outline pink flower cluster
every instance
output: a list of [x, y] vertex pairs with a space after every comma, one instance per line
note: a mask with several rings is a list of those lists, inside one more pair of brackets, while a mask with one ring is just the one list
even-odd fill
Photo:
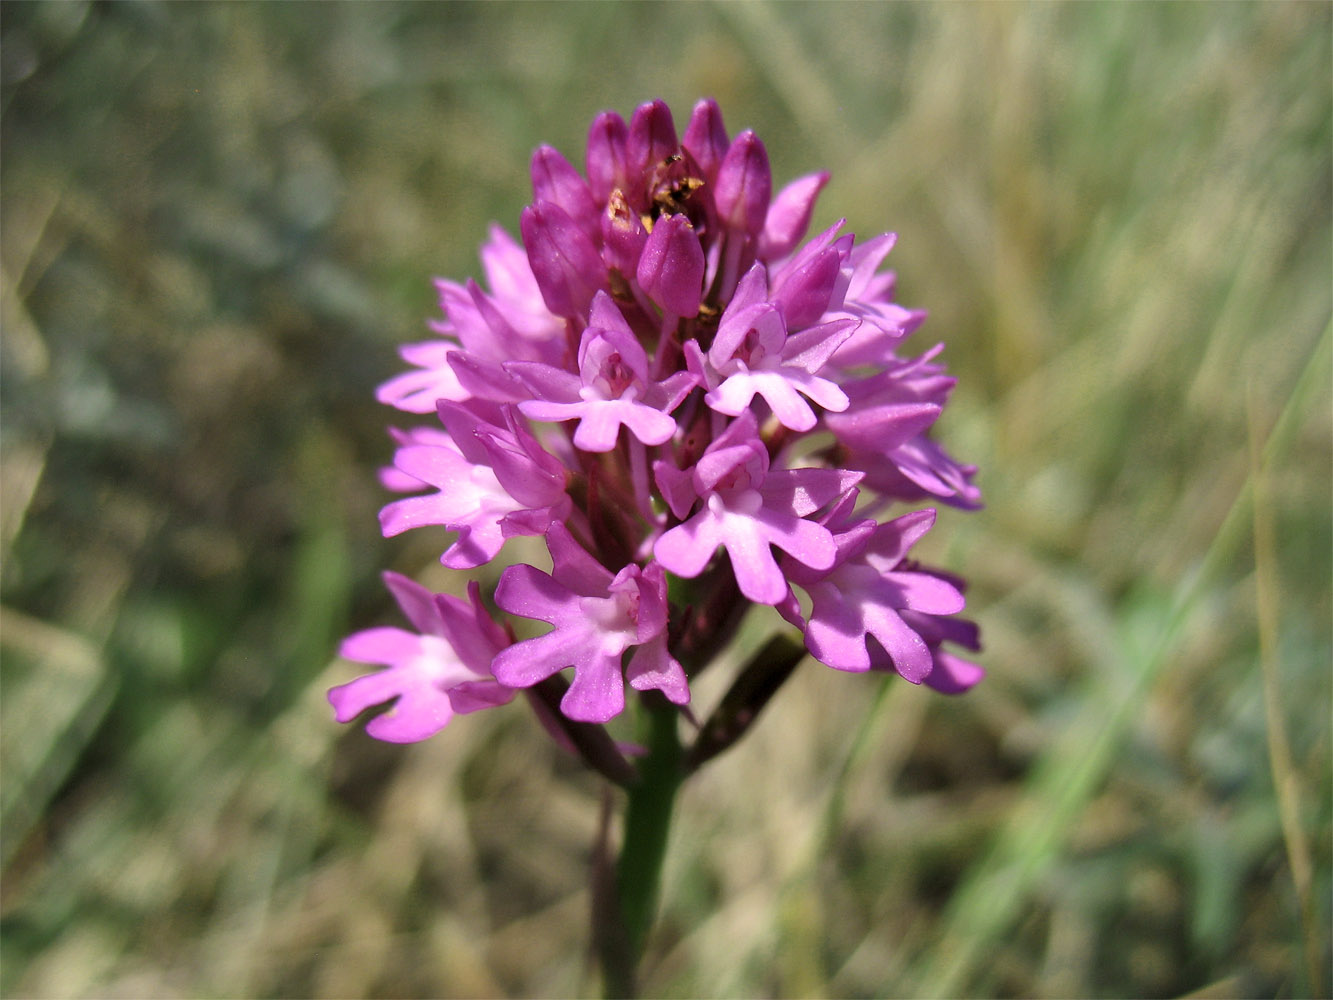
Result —
[[512, 536], [543, 536], [553, 568], [511, 564], [501, 574], [493, 603], [510, 617], [549, 623], [553, 629], [521, 642], [486, 610], [475, 582], [467, 600], [437, 595], [391, 572], [385, 580], [416, 632], [378, 627], [347, 638], [341, 655], [385, 668], [329, 692], [338, 720], [346, 723], [372, 705], [394, 703], [367, 726], [372, 737], [400, 742], [425, 739], [460, 713], [508, 702], [518, 690], [558, 683], [558, 711], [571, 721], [602, 724], [625, 709], [625, 684], [685, 706], [691, 679], [726, 641], [749, 602], [771, 605], [802, 634], [812, 656], [841, 671], [889, 670], [947, 693], [968, 689], [984, 671], [944, 646], [979, 649], [977, 628], [964, 618], [960, 580], [912, 561], [908, 552], [935, 522], [932, 508], [877, 521], [895, 500], [979, 507], [973, 467], [956, 462], [928, 435], [955, 383], [936, 362], [939, 346], [913, 358], [899, 349], [925, 316], [893, 302], [894, 276], [879, 269], [895, 240], [890, 233], [858, 243], [840, 222], [802, 243], [827, 173], [801, 177], [774, 194], [765, 146], [750, 130], [729, 138], [716, 103], [703, 100], [680, 137], [665, 103], [644, 103], [627, 123], [613, 111], [599, 115], [590, 128], [583, 176], [555, 148], [540, 147], [531, 160], [534, 201], [520, 215], [521, 244], [495, 226], [480, 252], [487, 285], [438, 281], [443, 313], [433, 339], [401, 349], [411, 369], [379, 388], [382, 403], [439, 420], [394, 434], [398, 447], [384, 484], [403, 494], [380, 512], [385, 536], [433, 524], [454, 533], [442, 564], [465, 571], [493, 561]]

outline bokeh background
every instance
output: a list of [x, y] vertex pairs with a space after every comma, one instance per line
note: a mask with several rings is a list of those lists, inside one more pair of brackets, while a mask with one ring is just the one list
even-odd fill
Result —
[[318, 4], [11, 3], [0, 6], [3, 279], [2, 700], [3, 994], [35, 997], [568, 996], [597, 990], [587, 951], [587, 877], [602, 788], [545, 738], [521, 705], [461, 720], [426, 745], [387, 747], [332, 722], [323, 691], [357, 673], [333, 654], [347, 630], [397, 621], [377, 574], [389, 566], [444, 588], [437, 537], [379, 538], [375, 470], [392, 453], [373, 391], [436, 310], [430, 277], [479, 275], [475, 251], [491, 219], [516, 232], [531, 147], [546, 140], [580, 163], [588, 120], [662, 95], [683, 123], [699, 95], [716, 96], [732, 131], [751, 126], [766, 140], [778, 180], [830, 167], [817, 228], [845, 215], [860, 236], [896, 229], [900, 299], [932, 313], [915, 346], [941, 341], [960, 383], [940, 431], [953, 453], [981, 464], [985, 511], [943, 512], [930, 555], [971, 579], [970, 606], [983, 625], [989, 679], [961, 699], [805, 664], [748, 739], [697, 777], [681, 799], [644, 992], [666, 996], [1327, 996], [1330, 892], [1330, 549], [1333, 8], [1326, 4]]

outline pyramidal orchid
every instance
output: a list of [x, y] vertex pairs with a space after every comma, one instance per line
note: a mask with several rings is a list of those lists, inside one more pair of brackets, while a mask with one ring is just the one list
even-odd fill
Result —
[[[827, 172], [798, 177], [775, 191], [767, 149], [751, 130], [729, 136], [716, 102], [702, 100], [681, 133], [663, 101], [644, 103], [627, 120], [610, 110], [593, 119], [580, 171], [552, 146], [537, 148], [530, 163], [533, 199], [517, 219], [518, 238], [494, 225], [481, 248], [482, 281], [436, 281], [442, 313], [430, 339], [401, 348], [408, 370], [380, 386], [378, 399], [419, 423], [391, 431], [397, 449], [380, 479], [397, 494], [379, 514], [385, 536], [420, 529], [438, 533], [442, 564], [471, 572], [503, 559], [511, 537], [540, 537], [551, 570], [520, 562], [501, 567], [493, 594], [471, 580], [467, 599], [433, 593], [395, 573], [384, 581], [415, 631], [383, 626], [356, 633], [340, 649], [344, 658], [381, 668], [329, 692], [341, 723], [382, 706], [367, 724], [368, 735], [395, 743], [426, 739], [462, 714], [505, 704], [522, 692], [556, 742], [627, 791], [617, 884], [594, 899], [594, 927], [609, 992], [628, 995], [653, 912], [672, 799], [688, 772], [736, 741], [804, 656], [839, 671], [886, 674], [956, 695], [978, 682], [985, 671], [958, 652], [980, 649], [978, 628], [964, 617], [963, 581], [911, 559], [910, 551], [936, 522], [934, 507], [893, 511], [894, 505], [936, 502], [966, 510], [980, 507], [974, 466], [954, 460], [932, 433], [954, 387], [933, 346], [914, 355], [905, 346], [926, 315], [895, 302], [895, 278], [882, 266], [896, 239], [890, 233], [859, 240], [841, 220], [806, 238]], [[721, 701], [706, 712], [691, 698], [691, 682], [726, 650], [747, 607], [771, 605], [770, 624], [781, 632], [739, 671]], [[611, 734], [626, 716], [634, 744]]]

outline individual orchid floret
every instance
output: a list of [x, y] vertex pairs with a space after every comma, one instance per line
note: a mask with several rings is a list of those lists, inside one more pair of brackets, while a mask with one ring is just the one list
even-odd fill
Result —
[[631, 117], [628, 130], [625, 159], [629, 174], [627, 195], [633, 200], [638, 200], [647, 194], [647, 182], [653, 167], [669, 160], [679, 148], [673, 118], [668, 106], [660, 99], [639, 106]]
[[866, 485], [884, 497], [913, 501], [933, 496], [960, 508], [973, 509], [981, 505], [980, 491], [970, 482], [976, 468], [958, 463], [926, 434], [941, 412], [956, 381], [931, 361], [942, 348], [941, 344], [918, 359], [894, 362], [887, 370], [844, 384], [852, 404], [842, 413], [825, 412], [823, 422], [839, 442], [843, 464], [867, 472]]
[[879, 462], [877, 467], [875, 453], [850, 453], [848, 464], [864, 465], [873, 469], [867, 477], [867, 484], [873, 486], [883, 497], [908, 502], [916, 502], [934, 498], [962, 510], [977, 510], [984, 506], [982, 493], [972, 480], [978, 471], [977, 465], [959, 462], [938, 443], [923, 432], [893, 449], [891, 462]]
[[696, 103], [681, 142], [682, 146], [693, 158], [705, 182], [712, 183], [716, 180], [717, 171], [731, 144], [727, 134], [720, 109], [715, 101], [710, 98], [705, 98]]
[[765, 274], [763, 266], [757, 263], [739, 284], [734, 299], [722, 317], [706, 357], [693, 341], [686, 345], [687, 359], [710, 391], [704, 396], [709, 408], [732, 417], [747, 411], [755, 395], [760, 395], [783, 425], [798, 432], [813, 429], [818, 419], [806, 398], [827, 410], [840, 411], [848, 406], [847, 396], [835, 382], [816, 374], [856, 327], [856, 320], [842, 319], [814, 326], [790, 336], [780, 309], [764, 294]]
[[789, 328], [799, 329], [816, 322], [822, 317], [837, 318], [842, 310], [844, 296], [853, 272], [851, 261], [854, 239], [851, 234], [837, 235], [843, 223], [839, 223], [809, 242], [783, 264], [771, 270], [770, 298], [780, 309]]
[[491, 226], [490, 237], [481, 250], [483, 269], [492, 294], [487, 293], [473, 280], [462, 284], [442, 279], [436, 281], [441, 307], [447, 319], [430, 324], [441, 339], [404, 345], [399, 354], [416, 369], [402, 374], [381, 385], [376, 393], [379, 401], [410, 413], [434, 413], [437, 400], [464, 401], [473, 395], [454, 369], [460, 354], [465, 353], [475, 366], [518, 358], [557, 364], [564, 347], [564, 323], [547, 309], [523, 248], [498, 226]]
[[733, 231], [753, 238], [758, 236], [764, 228], [771, 196], [772, 179], [767, 153], [763, 144], [751, 130], [744, 130], [735, 137], [718, 167], [713, 198], [718, 214], [725, 225]]
[[434, 340], [403, 345], [399, 350], [400, 357], [415, 369], [396, 376], [379, 386], [376, 393], [378, 401], [406, 412], [417, 413], [430, 413], [435, 411], [437, 400], [444, 399], [459, 401], [467, 398], [468, 394], [462, 387], [449, 361], [449, 356], [458, 352], [458, 344], [451, 340]]
[[[800, 557], [785, 562], [788, 580], [808, 592], [813, 606], [804, 628], [807, 648], [821, 662], [844, 671], [866, 671], [872, 667], [872, 636], [884, 650], [898, 673], [912, 683], [921, 684], [934, 670], [934, 658], [928, 642], [903, 618], [902, 611], [931, 615], [952, 615], [963, 609], [965, 602], [960, 590], [944, 578], [920, 571], [904, 561], [912, 545], [931, 528], [935, 519], [935, 510], [916, 511], [880, 525], [866, 519], [847, 524], [853, 503], [845, 501], [830, 520], [836, 530], [837, 555], [831, 567], [818, 569], [801, 563]], [[794, 601], [787, 601], [781, 610], [792, 618]]]
[[676, 372], [663, 383], [649, 382], [647, 354], [612, 299], [604, 293], [598, 293], [591, 308], [589, 323], [582, 336], [578, 360], [580, 375], [546, 365], [516, 362], [506, 366], [538, 397], [518, 403], [520, 411], [531, 419], [554, 422], [579, 419], [572, 441], [577, 448], [591, 452], [608, 452], [615, 447], [621, 425], [627, 427], [637, 439], [647, 445], [663, 445], [676, 431], [676, 421], [668, 414], [677, 407], [696, 382], [689, 373]]
[[[496, 605], [512, 614], [554, 624], [552, 632], [514, 644], [499, 653], [491, 665], [497, 679], [510, 687], [529, 687], [567, 667], [574, 666], [575, 677], [560, 703], [563, 714], [576, 721], [604, 723], [624, 709], [624, 678], [636, 690], [658, 690], [676, 705], [688, 704], [689, 690], [683, 667], [666, 651], [667, 606], [665, 576], [660, 564], [628, 565], [614, 575], [584, 551], [561, 522], [553, 522], [546, 536], [554, 567], [549, 575], [525, 564], [507, 567], [495, 592]], [[623, 653], [634, 650], [622, 673]]]
[[417, 632], [391, 627], [373, 628], [352, 634], [341, 644], [340, 656], [358, 662], [384, 665], [385, 669], [329, 690], [328, 696], [338, 722], [347, 723], [369, 707], [393, 701], [392, 707], [367, 723], [366, 730], [371, 737], [389, 742], [406, 743], [426, 739], [446, 727], [454, 715], [508, 703], [516, 691], [497, 682], [489, 671], [492, 659], [509, 643], [505, 633], [483, 612], [477, 583], [469, 584], [469, 602], [450, 595], [436, 595], [400, 574], [385, 572], [384, 582]]
[[[448, 447], [452, 445], [452, 440], [442, 427], [434, 426], [419, 426], [407, 429], [389, 428], [389, 434], [399, 448], [415, 446], [435, 446]], [[391, 464], [379, 469], [379, 478], [381, 485], [388, 490], [398, 493], [419, 493], [427, 488], [428, 484], [417, 478], [408, 475]]]
[[441, 402], [439, 411], [449, 433], [449, 443], [414, 444], [399, 448], [393, 462], [399, 472], [435, 489], [433, 493], [401, 499], [388, 504], [379, 515], [385, 537], [427, 525], [440, 525], [458, 532], [458, 540], [443, 553], [441, 563], [454, 569], [469, 569], [486, 563], [497, 554], [507, 536], [542, 534], [552, 520], [567, 517], [572, 504], [564, 489], [565, 471], [557, 459], [542, 450], [529, 430], [517, 421], [512, 406], [485, 411], [496, 423], [482, 415], [482, 408]]
[[614, 190], [625, 190], [628, 185], [629, 169], [626, 161], [627, 151], [628, 128], [619, 114], [609, 110], [601, 113], [593, 121], [589, 129], [585, 159], [585, 170], [591, 191], [598, 204], [606, 203]]
[[829, 529], [806, 518], [855, 486], [861, 474], [832, 469], [770, 470], [767, 448], [758, 437], [756, 419], [747, 410], [713, 441], [688, 473], [662, 460], [653, 465], [657, 482], [673, 514], [684, 522], [667, 530], [654, 544], [654, 556], [668, 571], [689, 579], [703, 572], [718, 547], [726, 548], [740, 592], [754, 602], [775, 605], [789, 594], [788, 584], [770, 549], [775, 545], [807, 565], [831, 568], [837, 551]]
[[852, 316], [862, 321], [856, 332], [833, 357], [832, 364], [839, 369], [849, 370], [865, 366], [881, 367], [896, 362], [895, 348], [925, 321], [926, 311], [908, 309], [893, 301], [895, 278], [893, 272], [879, 272], [879, 267], [896, 242], [896, 234], [886, 233], [855, 246], [849, 255], [850, 272], [837, 314]]

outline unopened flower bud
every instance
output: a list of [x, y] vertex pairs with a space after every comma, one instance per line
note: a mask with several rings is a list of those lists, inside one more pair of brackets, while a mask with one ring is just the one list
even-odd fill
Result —
[[603, 256], [608, 266], [615, 268], [625, 277], [634, 277], [638, 268], [641, 254], [648, 237], [648, 233], [638, 215], [629, 206], [622, 192], [617, 189], [612, 191], [605, 210], [600, 217], [600, 227], [603, 244]]
[[586, 311], [596, 291], [604, 286], [605, 268], [593, 243], [564, 209], [551, 202], [539, 202], [524, 209], [520, 219], [520, 228], [530, 264], [546, 306], [558, 316], [577, 317]]
[[694, 316], [698, 311], [701, 299], [705, 262], [702, 248], [692, 225], [683, 215], [665, 215], [658, 220], [643, 249], [637, 271], [638, 283], [653, 301], [669, 314], [687, 317]]
[[718, 168], [730, 145], [720, 110], [713, 98], [699, 100], [694, 109], [682, 141], [683, 148], [688, 151], [702, 172], [705, 179], [710, 182], [715, 179]]
[[642, 174], [656, 164], [676, 153], [679, 145], [671, 113], [664, 101], [656, 100], [639, 106], [635, 111], [631, 119], [626, 147], [626, 162], [632, 178], [636, 174]]
[[593, 241], [599, 238], [599, 211], [587, 184], [577, 172], [559, 152], [549, 145], [542, 145], [533, 154], [530, 170], [535, 202], [548, 202], [557, 205], [567, 213]]
[[753, 237], [758, 236], [764, 227], [771, 195], [771, 172], [765, 147], [752, 131], [747, 130], [740, 133], [731, 145], [718, 168], [714, 198], [719, 215], [724, 223], [732, 229]]
[[605, 111], [597, 116], [590, 127], [585, 158], [585, 167], [591, 192], [598, 203], [604, 203], [614, 189], [622, 189], [628, 184], [628, 174], [626, 166], [626, 145], [628, 130], [622, 118], [613, 111]]

